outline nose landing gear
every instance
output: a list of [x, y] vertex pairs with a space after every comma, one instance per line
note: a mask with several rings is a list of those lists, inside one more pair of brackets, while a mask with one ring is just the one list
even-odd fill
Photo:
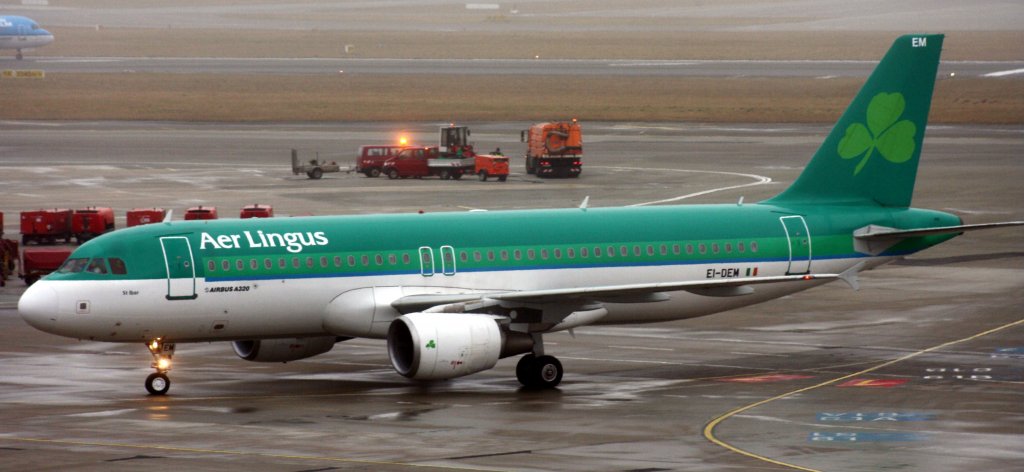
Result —
[[153, 361], [151, 365], [157, 371], [148, 376], [145, 381], [145, 389], [152, 395], [162, 395], [166, 394], [170, 386], [170, 382], [169, 377], [165, 374], [171, 369], [171, 360], [173, 356], [176, 344], [164, 342], [161, 338], [157, 338], [147, 343], [147, 347], [153, 357]]

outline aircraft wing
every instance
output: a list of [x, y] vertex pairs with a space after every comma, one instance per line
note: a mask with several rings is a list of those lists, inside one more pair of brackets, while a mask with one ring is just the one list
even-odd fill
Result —
[[668, 300], [668, 295], [664, 292], [686, 291], [700, 295], [717, 297], [740, 296], [754, 293], [756, 285], [795, 282], [818, 283], [841, 279], [856, 287], [855, 275], [863, 266], [859, 265], [842, 274], [815, 274], [717, 279], [583, 287], [535, 290], [479, 292], [460, 294], [434, 294], [410, 295], [396, 300], [390, 304], [400, 312], [407, 313], [444, 305], [488, 300], [492, 301], [535, 304], [593, 302], [628, 303], [646, 303]]

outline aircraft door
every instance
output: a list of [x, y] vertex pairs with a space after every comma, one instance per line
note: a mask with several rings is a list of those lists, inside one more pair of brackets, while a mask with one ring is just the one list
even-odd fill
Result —
[[420, 261], [421, 275], [425, 277], [433, 276], [435, 272], [434, 263], [433, 250], [429, 247], [424, 246], [419, 248]]
[[171, 300], [188, 300], [197, 298], [196, 289], [194, 260], [189, 240], [183, 236], [173, 236], [169, 237], [161, 237], [160, 241], [163, 251], [167, 276], [167, 291], [166, 299]]
[[803, 217], [798, 215], [781, 217], [780, 219], [787, 237], [789, 249], [789, 265], [786, 274], [791, 275], [806, 274], [810, 272], [810, 267], [812, 256], [811, 238], [807, 224]]

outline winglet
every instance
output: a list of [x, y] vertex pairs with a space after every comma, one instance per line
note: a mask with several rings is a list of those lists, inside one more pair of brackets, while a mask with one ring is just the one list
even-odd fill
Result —
[[865, 267], [865, 262], [862, 261], [838, 275], [838, 278], [844, 282], [854, 290], [859, 292], [859, 281], [858, 277], [859, 273]]

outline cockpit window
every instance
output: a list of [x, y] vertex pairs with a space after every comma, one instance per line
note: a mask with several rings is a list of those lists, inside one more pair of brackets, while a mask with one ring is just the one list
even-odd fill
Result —
[[64, 264], [58, 269], [57, 273], [78, 273], [83, 271], [87, 265], [89, 260], [88, 258], [73, 258], [66, 260]]
[[127, 270], [125, 262], [119, 258], [110, 258], [109, 262], [112, 273], [118, 275], [123, 275], [127, 274]]
[[91, 273], [96, 274], [108, 274], [107, 265], [105, 259], [100, 258], [96, 258], [91, 261], [86, 270]]

